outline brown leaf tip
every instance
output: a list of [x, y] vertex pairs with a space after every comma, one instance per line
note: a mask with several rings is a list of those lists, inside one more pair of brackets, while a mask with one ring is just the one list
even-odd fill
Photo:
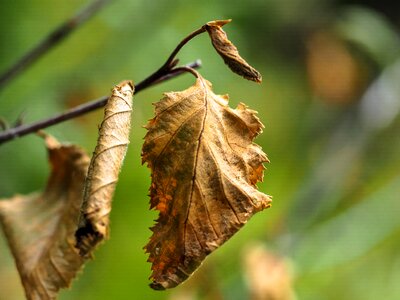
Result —
[[228, 19], [226, 20], [214, 20], [206, 23], [206, 26], [217, 26], [221, 27], [231, 22], [232, 20], [233, 19]]
[[152, 289], [157, 290], [161, 290], [159, 291], [167, 289], [169, 287], [164, 283], [154, 282], [149, 285]]
[[91, 253], [96, 246], [103, 240], [104, 240], [104, 235], [103, 235], [93, 228], [93, 227], [91, 223], [86, 223], [84, 227], [80, 227], [75, 233], [76, 243], [75, 247], [78, 249], [80, 257], [89, 258], [91, 257]]
[[219, 20], [211, 21], [205, 24], [204, 28], [208, 33], [211, 39], [212, 43], [218, 54], [222, 57], [224, 61], [233, 72], [245, 78], [256, 82], [261, 83], [262, 77], [260, 73], [254, 68], [247, 63], [239, 54], [238, 50], [232, 42], [228, 38], [225, 32], [220, 28], [226, 24], [231, 22], [231, 19], [227, 20]]
[[54, 137], [42, 130], [38, 130], [36, 134], [40, 137], [44, 139], [46, 147], [49, 150], [57, 149], [57, 148], [61, 147], [61, 145], [58, 141], [58, 140], [54, 138]]
[[120, 94], [122, 94], [123, 97], [127, 97], [133, 94], [135, 89], [134, 88], [133, 82], [130, 80], [126, 80], [124, 81], [123, 81], [114, 87], [113, 86], [112, 93], [113, 95]]

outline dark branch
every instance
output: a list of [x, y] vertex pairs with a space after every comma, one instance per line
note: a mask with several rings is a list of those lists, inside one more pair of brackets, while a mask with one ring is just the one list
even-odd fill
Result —
[[[81, 105], [53, 117], [33, 123], [12, 128], [0, 133], [0, 144], [51, 126], [73, 118], [77, 117], [104, 106], [108, 100], [108, 96], [104, 96], [96, 100]], [[204, 26], [189, 34], [177, 45], [164, 64], [155, 72], [135, 86], [135, 94], [142, 90], [151, 86], [170, 79], [190, 70], [194, 74], [195, 74], [193, 69], [200, 67], [202, 61], [198, 60], [185, 66], [175, 68], [178, 62], [175, 58], [178, 52], [192, 39], [198, 35], [206, 31]], [[81, 23], [88, 18], [91, 14], [86, 11], [79, 14], [76, 21]], [[99, 0], [92, 3], [92, 7], [94, 3], [103, 4], [106, 0]]]
[[193, 68], [187, 65], [185, 66], [178, 67], [173, 69], [173, 72], [179, 73], [183, 72], [187, 72], [190, 73], [197, 78], [201, 77], [200, 76], [200, 74]]
[[1, 75], [0, 76], [0, 89], [35, 62], [48, 51], [72, 33], [76, 29], [93, 15], [105, 4], [110, 0], [95, 0], [86, 7], [79, 11], [73, 16], [52, 32], [35, 47], [27, 53], [18, 61]]
[[165, 75], [170, 72], [165, 72], [170, 70], [176, 65], [177, 61], [175, 58], [177, 54], [182, 48], [185, 45], [192, 39], [198, 35], [206, 31], [205, 27], [204, 26], [194, 31], [184, 38], [176, 47], [170, 55], [166, 61], [159, 69], [146, 79], [144, 80], [143, 84], [153, 83], [157, 81], [156, 80], [164, 75]]
[[[105, 106], [109, 96], [104, 96], [96, 100], [80, 105], [65, 112], [50, 118], [29, 124], [23, 125], [13, 128], [8, 129], [0, 134], [0, 144], [10, 141], [14, 139], [37, 131], [76, 117], [80, 116]], [[153, 74], [135, 86], [135, 94], [155, 84], [157, 84], [175, 77], [186, 71], [186, 68], [199, 68], [202, 63], [198, 60], [179, 68], [169, 70], [163, 74], [160, 73], [156, 78]], [[151, 80], [148, 78], [154, 78]]]

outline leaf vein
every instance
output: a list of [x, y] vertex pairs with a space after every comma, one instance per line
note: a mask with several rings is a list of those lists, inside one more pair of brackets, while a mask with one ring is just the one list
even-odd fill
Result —
[[218, 175], [220, 186], [221, 189], [224, 197], [223, 198], [227, 201], [225, 201], [229, 206], [230, 207], [239, 223], [240, 223], [240, 220], [235, 209], [234, 208], [226, 194], [225, 187], [222, 178], [224, 175], [220, 170], [220, 166], [211, 147], [208, 144], [207, 147], [211, 156], [213, 159], [214, 163], [215, 163]]
[[187, 118], [183, 121], [181, 125], [177, 128], [173, 134], [170, 139], [161, 151], [154, 160], [154, 168], [156, 168], [158, 161], [158, 160], [174, 139], [174, 138], [181, 128], [196, 114], [204, 108], [202, 107], [199, 108], [199, 109], [194, 112]]
[[210, 223], [211, 227], [215, 234], [218, 239], [220, 238], [220, 236], [216, 230], [215, 228], [212, 220], [210, 214], [207, 204], [202, 194], [200, 185], [198, 181], [196, 180], [195, 179], [195, 183], [200, 192], [201, 196], [200, 197], [204, 205], [206, 213]]
[[203, 134], [208, 113], [208, 98], [207, 87], [202, 78], [200, 81], [203, 87], [205, 113], [202, 122], [202, 124], [198, 139], [197, 140], [198, 144], [197, 146], [194, 164], [194, 170], [192, 180], [192, 184], [189, 201], [187, 209], [186, 216], [184, 224], [183, 244], [184, 246], [183, 253], [186, 253], [186, 236], [187, 224], [190, 212], [190, 209], [194, 191], [194, 182], [196, 178], [196, 173], [197, 165], [201, 143], [202, 135]]

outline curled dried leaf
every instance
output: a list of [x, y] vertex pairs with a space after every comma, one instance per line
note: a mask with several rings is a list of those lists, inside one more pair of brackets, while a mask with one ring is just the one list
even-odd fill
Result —
[[215, 250], [239, 230], [253, 214], [270, 206], [270, 197], [258, 191], [255, 183], [263, 178], [263, 163], [269, 161], [259, 146], [253, 143], [253, 139], [262, 131], [263, 126], [253, 110], [248, 109], [246, 105], [240, 103], [236, 109], [231, 109], [228, 105], [228, 97], [214, 94], [211, 89], [211, 84], [199, 75], [195, 85], [184, 91], [168, 93], [155, 107], [156, 116], [145, 126], [148, 130], [142, 150], [142, 159], [151, 169], [152, 182], [150, 187], [151, 207], [160, 211], [156, 225], [152, 228], [153, 234], [145, 248], [149, 255], [149, 260], [152, 264], [151, 287], [155, 289], [164, 289], [174, 287], [182, 282], [195, 271], [208, 254]]
[[126, 153], [129, 142], [129, 138], [132, 107], [132, 99], [134, 88], [131, 81], [124, 81], [113, 88], [111, 96], [106, 104], [103, 122], [100, 127], [98, 141], [92, 158], [90, 164], [87, 178], [85, 183], [84, 194], [79, 227], [76, 233], [77, 243], [81, 255], [85, 257], [90, 255], [95, 247], [108, 236], [109, 230], [109, 216], [111, 209], [112, 199], [120, 170]]
[[83, 185], [89, 163], [89, 157], [83, 150], [76, 146], [59, 144], [55, 139], [49, 136], [45, 136], [51, 168], [51, 173], [45, 190], [42, 194], [36, 193], [24, 196], [17, 195], [9, 199], [0, 200], [0, 220], [16, 263], [27, 298], [36, 300], [41, 299], [55, 299], [60, 289], [68, 286], [81, 268], [84, 262], [75, 246], [75, 234], [82, 197]]
[[224, 61], [233, 72], [249, 80], [257, 82], [261, 82], [262, 78], [261, 74], [254, 68], [247, 63], [239, 54], [238, 50], [232, 42], [228, 38], [226, 33], [221, 27], [228, 23], [232, 21], [230, 20], [218, 20], [209, 22], [203, 26], [207, 31], [211, 39], [212, 43], [218, 54], [222, 57]]

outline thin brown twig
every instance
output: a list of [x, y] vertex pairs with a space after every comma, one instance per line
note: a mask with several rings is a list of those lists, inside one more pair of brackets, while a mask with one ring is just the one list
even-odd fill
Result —
[[200, 67], [202, 63], [200, 59], [197, 59], [197, 60], [189, 64], [183, 65], [185, 66], [176, 67], [172, 68], [169, 73], [161, 77], [157, 80], [154, 81], [151, 85], [151, 86], [167, 80], [171, 78], [175, 77], [180, 74], [184, 72], [186, 72], [187, 71], [183, 69], [186, 67], [188, 68], [192, 68], [196, 69]]
[[157, 78], [162, 77], [159, 75], [162, 75], [167, 73], [169, 73], [165, 71], [171, 70], [176, 64], [176, 62], [175, 58], [177, 54], [182, 48], [185, 45], [191, 40], [198, 35], [205, 32], [206, 30], [204, 26], [202, 26], [202, 27], [194, 31], [184, 38], [176, 47], [170, 55], [164, 64], [155, 72], [144, 81], [143, 84], [146, 84], [151, 82], [155, 82]]
[[[1, 144], [19, 137], [26, 135], [62, 122], [85, 114], [104, 106], [108, 100], [108, 96], [104, 96], [96, 100], [83, 104], [71, 109], [68, 111], [47, 119], [24, 125], [8, 129], [0, 134], [0, 144]], [[187, 36], [177, 45], [164, 64], [159, 69], [135, 86], [135, 94], [140, 91], [153, 85], [177, 76], [188, 71], [187, 68], [192, 69], [200, 67], [201, 61], [199, 60], [181, 67], [175, 68], [179, 60], [175, 58], [177, 54], [182, 48], [185, 45], [192, 39], [198, 35], [206, 31], [204, 25], [202, 27], [194, 31]]]
[[[200, 74], [193, 68], [191, 66], [185, 65], [186, 66], [181, 66], [173, 69], [172, 72], [177, 72], [177, 73], [186, 72], [191, 73], [194, 77], [199, 78], [200, 76]], [[172, 75], [174, 73], [170, 74]]]
[[[29, 124], [22, 125], [12, 128], [0, 133], [0, 144], [10, 141], [18, 137], [26, 135], [62, 122], [88, 113], [104, 106], [108, 100], [108, 96], [104, 96], [100, 98], [73, 108], [65, 112], [49, 118]], [[179, 67], [175, 69], [172, 69], [156, 78], [153, 77], [153, 74], [135, 86], [135, 94], [151, 86], [173, 78], [178, 76], [187, 70], [184, 68], [191, 68], [193, 69], [201, 67], [201, 60], [196, 61], [188, 64], [183, 67]], [[151, 77], [155, 78], [152, 82], [147, 79]]]
[[26, 69], [56, 45], [63, 40], [98, 11], [110, 0], [95, 0], [87, 6], [80, 10], [73, 16], [58, 27], [46, 37], [35, 47], [28, 52], [19, 60], [2, 74], [0, 76], [0, 89], [4, 87], [9, 82]]

